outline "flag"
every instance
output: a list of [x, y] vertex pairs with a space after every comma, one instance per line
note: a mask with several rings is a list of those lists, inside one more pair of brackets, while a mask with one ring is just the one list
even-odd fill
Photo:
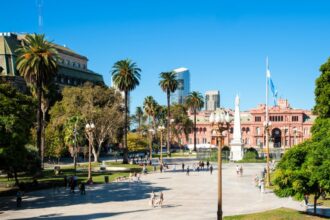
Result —
[[277, 96], [278, 92], [271, 78], [271, 76], [270, 71], [268, 66], [267, 68], [267, 74], [268, 84], [272, 93], [273, 97], [274, 104], [276, 107], [277, 103]]

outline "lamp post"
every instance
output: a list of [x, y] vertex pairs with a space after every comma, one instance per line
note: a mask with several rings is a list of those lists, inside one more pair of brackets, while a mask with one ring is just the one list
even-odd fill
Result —
[[153, 142], [152, 138], [153, 140], [153, 136], [155, 132], [154, 128], [153, 130], [151, 127], [148, 131], [150, 135], [150, 143], [149, 147], [150, 149], [150, 153], [149, 157], [150, 163], [151, 165], [152, 157], [152, 140]]
[[90, 185], [92, 182], [92, 171], [91, 167], [92, 169], [91, 162], [91, 150], [93, 142], [93, 133], [95, 129], [95, 127], [94, 123], [87, 123], [85, 127], [86, 132], [88, 136], [89, 142], [89, 157], [88, 174], [88, 181], [87, 181]]
[[217, 112], [218, 113], [212, 113], [210, 116], [209, 120], [212, 125], [213, 126], [217, 126], [218, 134], [219, 132], [218, 149], [218, 202], [217, 219], [220, 220], [222, 219], [222, 154], [221, 156], [222, 150], [222, 144], [224, 136], [225, 130], [226, 132], [229, 128], [230, 124], [230, 120], [229, 113], [225, 111], [225, 115], [222, 111], [221, 113]]
[[[171, 129], [170, 129], [169, 133], [170, 131], [169, 139], [171, 140], [168, 141], [167, 156], [168, 157], [172, 156], [171, 155], [170, 149], [171, 145], [172, 134]], [[171, 120], [170, 118], [170, 122], [169, 122], [171, 126], [174, 122], [176, 120], [172, 118]]]
[[162, 152], [163, 144], [163, 132], [165, 129], [166, 128], [162, 125], [161, 125], [159, 127], [158, 125], [158, 130], [159, 130], [161, 135], [160, 138], [160, 142], [161, 142], [160, 146], [161, 144], [160, 149], [161, 149], [160, 152], [160, 161], [162, 165], [163, 161], [163, 156]]
[[267, 180], [266, 182], [267, 186], [270, 186], [270, 171], [269, 162], [270, 158], [269, 155], [270, 157], [269, 146], [269, 132], [271, 125], [271, 121], [268, 120], [268, 117], [263, 123], [265, 129], [266, 137], [266, 147], [267, 161], [266, 159], [267, 165]]
[[77, 122], [75, 123], [74, 132], [73, 130], [74, 134], [74, 148], [73, 152], [74, 160], [74, 168], [75, 176], [76, 176], [77, 160]]

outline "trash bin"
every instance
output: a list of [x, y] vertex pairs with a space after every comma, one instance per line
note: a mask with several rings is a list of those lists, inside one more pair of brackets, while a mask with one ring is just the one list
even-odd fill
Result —
[[104, 176], [104, 179], [105, 183], [109, 183], [109, 176]]

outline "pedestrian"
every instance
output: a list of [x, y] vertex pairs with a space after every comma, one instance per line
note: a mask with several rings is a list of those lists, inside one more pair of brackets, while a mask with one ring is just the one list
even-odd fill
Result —
[[22, 201], [22, 193], [19, 189], [19, 191], [17, 191], [16, 197], [17, 207], [21, 207]]
[[155, 192], [154, 194], [153, 190], [150, 196], [150, 204], [152, 207], [153, 208], [154, 208], [155, 196], [156, 198]]
[[238, 165], [236, 165], [236, 172], [238, 176], [240, 173], [240, 169]]
[[239, 171], [241, 177], [243, 174], [243, 168], [241, 164]]
[[308, 206], [309, 195], [308, 194], [304, 194], [304, 198], [305, 206]]
[[82, 181], [79, 186], [80, 193], [81, 195], [85, 195], [86, 194], [85, 189], [85, 185]]
[[183, 162], [182, 164], [182, 172], [184, 172], [185, 168], [185, 164]]
[[208, 159], [206, 163], [207, 169], [208, 170], [210, 165], [209, 161]]
[[160, 171], [162, 174], [163, 170], [163, 164], [160, 164]]
[[164, 196], [162, 192], [160, 192], [160, 196], [159, 201], [158, 203], [161, 208], [164, 200]]
[[74, 184], [74, 180], [73, 176], [71, 176], [69, 184], [70, 188], [70, 193], [74, 193], [75, 185]]
[[213, 170], [213, 166], [211, 164], [210, 169], [210, 174], [212, 175]]
[[264, 193], [264, 186], [265, 188], [264, 184], [264, 180], [265, 179], [261, 178], [260, 183], [260, 189], [261, 193]]
[[64, 187], [66, 188], [68, 183], [67, 178], [67, 176], [64, 176]]
[[189, 166], [187, 166], [186, 176], [187, 174], [189, 177], [189, 171], [190, 173]]

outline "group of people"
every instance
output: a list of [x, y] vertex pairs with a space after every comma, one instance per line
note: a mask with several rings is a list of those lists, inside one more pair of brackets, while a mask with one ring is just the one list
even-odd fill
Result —
[[164, 195], [163, 192], [160, 192], [158, 200], [157, 197], [158, 197], [157, 194], [153, 193], [155, 192], [153, 190], [150, 196], [150, 204], [152, 207], [153, 208], [157, 206], [162, 207], [164, 199]]
[[[214, 173], [213, 172], [213, 166], [208, 160], [205, 164], [204, 161], [200, 161], [197, 163], [192, 165], [193, 172], [194, 171], [198, 171], [196, 172], [203, 171], [205, 170], [205, 166], [206, 166], [206, 171], [210, 170], [210, 174]], [[190, 167], [188, 166], [187, 166], [185, 171], [185, 165], [186, 164], [182, 163], [182, 172], [186, 171], [186, 176], [187, 175], [189, 176], [190, 171]]]
[[129, 176], [129, 181], [132, 182], [141, 182], [141, 174], [139, 173], [134, 172], [134, 174], [130, 173]]
[[236, 173], [238, 176], [242, 176], [243, 174], [243, 166], [242, 165], [238, 166], [240, 165], [236, 165]]
[[68, 187], [70, 188], [70, 193], [75, 193], [75, 188], [78, 186], [79, 187], [79, 191], [81, 195], [85, 195], [86, 193], [85, 187], [85, 183], [83, 182], [80, 183], [79, 186], [78, 185], [78, 177], [76, 176], [65, 176], [64, 179], [64, 184], [65, 188]]
[[257, 175], [256, 175], [254, 179], [254, 180], [256, 187], [258, 187], [261, 193], [264, 193], [265, 191], [265, 183], [264, 179], [265, 180], [264, 176], [260, 177]]

